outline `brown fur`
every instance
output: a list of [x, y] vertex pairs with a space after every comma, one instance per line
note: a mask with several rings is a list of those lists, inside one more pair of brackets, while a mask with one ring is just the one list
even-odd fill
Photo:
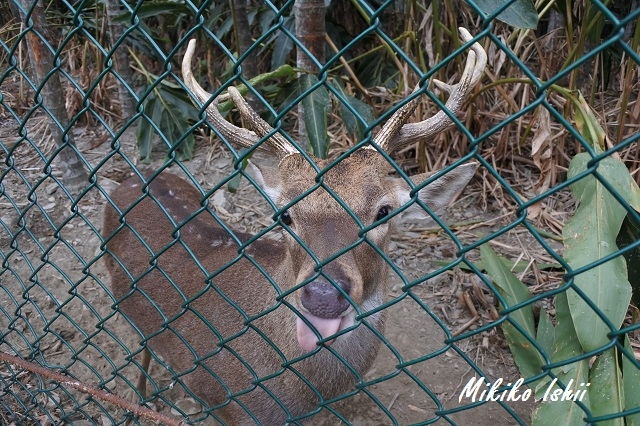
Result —
[[[213, 414], [229, 425], [251, 424], [257, 420], [263, 424], [276, 425], [313, 411], [321, 401], [316, 391], [326, 400], [350, 391], [371, 366], [381, 342], [361, 321], [382, 333], [384, 331], [384, 312], [378, 312], [355, 322], [356, 329], [340, 336], [329, 346], [307, 355], [296, 342], [296, 315], [287, 305], [304, 310], [300, 302], [301, 289], [278, 301], [277, 296], [316, 274], [313, 258], [290, 235], [284, 245], [261, 237], [244, 250], [245, 255], [238, 255], [239, 244], [218, 224], [210, 212], [202, 207], [202, 194], [185, 181], [165, 171], [151, 182], [149, 195], [143, 195], [143, 183], [136, 176], [122, 183], [110, 197], [124, 217], [109, 202], [105, 211], [103, 234], [107, 240], [107, 266], [112, 276], [112, 288], [119, 309], [149, 340], [143, 340], [158, 355], [162, 356], [175, 379], [185, 384], [203, 403], [213, 408]], [[359, 150], [324, 175], [323, 185], [332, 189], [357, 215], [364, 227], [374, 222], [382, 202], [394, 209], [401, 207], [410, 189], [405, 182], [387, 178], [389, 167], [374, 150]], [[290, 208], [291, 228], [321, 262], [359, 239], [360, 226], [322, 186]], [[369, 244], [374, 244], [386, 251], [389, 237], [389, 225], [384, 224], [366, 234], [368, 238], [321, 269], [334, 279], [349, 282], [349, 296], [363, 314], [382, 304], [387, 291], [387, 262]], [[279, 208], [316, 185], [314, 169], [300, 155], [293, 155], [282, 160], [279, 169], [260, 168], [255, 173]], [[468, 182], [474, 170], [467, 167], [465, 173], [447, 174], [445, 181], [434, 183], [433, 188], [448, 187], [446, 178], [453, 174], [457, 190], [448, 191], [454, 194]], [[246, 242], [252, 236], [235, 232], [235, 238]], [[261, 266], [273, 281], [273, 285], [253, 262]], [[358, 374], [353, 374], [344, 362], [346, 361]], [[443, 202], [435, 202], [434, 208], [440, 207]], [[195, 217], [185, 221], [192, 214], [199, 212]], [[321, 170], [326, 164], [319, 161]]]

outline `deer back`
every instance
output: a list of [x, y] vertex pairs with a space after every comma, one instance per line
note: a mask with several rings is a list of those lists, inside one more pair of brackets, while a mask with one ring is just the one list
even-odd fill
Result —
[[[202, 208], [202, 194], [178, 176], [164, 172], [152, 180], [146, 195], [143, 182], [135, 176], [122, 183], [110, 196], [120, 213], [111, 204], [106, 207], [103, 234], [108, 239], [106, 262], [112, 277], [112, 287], [117, 307], [142, 334], [141, 341], [163, 359], [173, 379], [189, 389], [222, 420], [231, 424], [253, 423], [256, 419], [265, 424], [283, 424], [289, 416], [297, 416], [310, 411], [320, 402], [316, 390], [326, 399], [342, 393], [358, 379], [341, 359], [347, 362], [357, 371], [364, 373], [370, 365], [381, 342], [366, 327], [357, 327], [352, 338], [339, 341], [333, 348], [339, 357], [324, 348], [293, 365], [282, 367], [288, 362], [305, 354], [296, 341], [296, 315], [276, 297], [287, 288], [279, 288], [279, 283], [292, 283], [290, 260], [281, 243], [267, 239], [259, 239], [245, 248], [245, 256], [239, 255], [238, 244], [216, 221], [208, 210]], [[383, 315], [377, 314], [372, 324], [383, 332]], [[233, 233], [238, 240], [245, 241], [251, 236], [241, 233]], [[248, 394], [229, 399], [229, 395], [240, 394], [251, 390]], [[267, 381], [263, 378], [277, 373], [283, 373]], [[267, 278], [255, 264], [261, 266], [271, 279]], [[304, 375], [302, 380], [291, 368]]]

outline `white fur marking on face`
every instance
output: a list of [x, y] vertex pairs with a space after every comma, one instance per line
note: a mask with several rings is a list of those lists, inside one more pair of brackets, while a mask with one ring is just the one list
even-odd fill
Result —
[[[359, 305], [361, 312], [367, 312], [376, 308], [382, 304], [381, 294], [374, 293], [371, 297], [365, 300]], [[350, 308], [347, 315], [343, 319], [341, 323], [340, 330], [350, 327], [355, 323], [355, 319], [357, 315], [356, 311], [352, 308]], [[348, 333], [344, 334], [337, 338], [333, 344], [333, 345], [338, 351], [350, 339], [352, 335], [357, 329], [355, 329]], [[383, 312], [379, 311], [364, 318], [371, 326], [378, 328], [382, 314]]]
[[248, 168], [251, 172], [251, 174], [254, 179], [271, 200], [275, 203], [277, 202], [283, 189], [279, 185], [274, 187], [268, 185], [263, 175], [261, 170], [254, 164], [250, 161], [248, 161]]
[[173, 197], [175, 194], [175, 193], [171, 188], [169, 191], [169, 195]]

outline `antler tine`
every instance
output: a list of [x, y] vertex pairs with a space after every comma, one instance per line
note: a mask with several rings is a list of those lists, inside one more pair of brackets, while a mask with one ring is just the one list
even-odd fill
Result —
[[[386, 130], [388, 131], [379, 138], [376, 134], [375, 142], [388, 152], [394, 151], [411, 143], [436, 135], [448, 127], [453, 122], [444, 111], [440, 111], [435, 115], [419, 123], [404, 123], [417, 104], [419, 98], [416, 98], [397, 111], [389, 120], [379, 134]], [[434, 79], [433, 83], [440, 89], [449, 93], [449, 97], [445, 105], [448, 110], [455, 114], [459, 112], [466, 96], [477, 83], [483, 75], [487, 60], [487, 54], [477, 41], [471, 46], [463, 74], [459, 82], [453, 86]], [[463, 42], [469, 42], [474, 37], [463, 27], [458, 29]]]
[[[210, 103], [206, 110], [209, 119], [213, 125], [228, 141], [247, 148], [253, 147], [261, 138], [274, 131], [270, 126], [255, 113], [234, 87], [229, 87], [228, 94], [220, 95]], [[184, 82], [194, 97], [203, 104], [209, 101], [214, 96], [204, 90], [194, 78], [191, 68], [191, 64], [197, 40], [193, 39], [189, 41], [182, 63], [182, 71]], [[231, 98], [243, 117], [248, 121], [253, 131], [230, 124], [218, 111], [218, 103], [229, 100]], [[275, 133], [265, 141], [266, 146], [262, 145], [258, 148], [272, 153], [280, 159], [291, 153], [296, 152], [286, 139], [279, 134]]]
[[228, 92], [236, 107], [242, 116], [249, 124], [255, 133], [261, 138], [271, 134], [266, 142], [273, 152], [277, 155], [280, 160], [289, 155], [294, 154], [298, 152], [282, 135], [278, 133], [250, 107], [250, 106], [235, 87], [229, 87]]

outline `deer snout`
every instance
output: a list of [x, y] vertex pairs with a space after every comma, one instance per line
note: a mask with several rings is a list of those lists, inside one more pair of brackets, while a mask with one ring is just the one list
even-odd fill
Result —
[[[300, 289], [300, 302], [303, 308], [299, 310], [299, 316], [296, 320], [297, 337], [300, 347], [306, 351], [314, 350], [317, 346], [318, 338], [326, 339], [352, 324], [352, 319], [347, 315], [343, 315], [350, 307], [349, 301], [336, 286], [323, 277], [318, 277]], [[341, 274], [332, 274], [332, 281], [343, 290], [346, 295], [351, 296], [353, 286], [349, 280]], [[323, 342], [327, 345], [331, 345], [335, 339]]]
[[[323, 277], [318, 277], [317, 279], [309, 283], [302, 288], [301, 303], [308, 312], [317, 317], [327, 319], [337, 318], [350, 307], [350, 303], [338, 289], [333, 284]], [[348, 296], [350, 294], [351, 286], [348, 282], [337, 280], [336, 284], [340, 286]]]

